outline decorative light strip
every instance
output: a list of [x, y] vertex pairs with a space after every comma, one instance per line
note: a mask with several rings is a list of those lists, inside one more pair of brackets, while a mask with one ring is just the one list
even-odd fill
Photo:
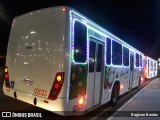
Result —
[[[105, 41], [102, 41], [106, 43], [106, 39], [107, 37], [111, 39], [111, 64], [109, 65], [107, 65], [106, 60], [106, 51], [107, 51], [105, 47], [104, 51], [105, 49], [105, 65], [109, 66], [113, 66], [112, 59], [112, 40], [113, 40], [121, 44], [127, 48], [129, 49], [129, 54], [131, 50], [132, 51], [135, 53], [135, 51], [142, 55], [143, 56], [145, 55], [139, 51], [131, 46], [125, 42], [123, 41], [119, 38], [115, 36], [109, 32], [97, 25], [93, 22], [89, 21], [88, 19], [72, 10], [70, 11], [71, 15], [70, 13], [71, 29], [71, 34], [70, 36], [71, 42], [70, 46], [71, 44], [71, 48], [72, 62], [75, 64], [87, 64], [89, 57], [89, 42], [88, 33], [88, 29], [90, 29], [105, 37]], [[83, 63], [75, 62], [74, 57], [74, 27], [75, 21], [81, 22], [83, 24], [87, 27], [87, 44], [86, 53], [87, 51], [86, 58], [87, 58], [85, 62]], [[109, 36], [101, 32], [94, 28], [87, 24], [90, 24], [88, 23], [92, 24], [99, 29], [108, 34], [109, 34]], [[116, 67], [129, 67], [130, 65], [129, 63], [129, 66], [123, 66], [123, 62], [122, 63], [122, 65], [113, 65]], [[72, 13], [78, 15], [78, 17], [82, 17], [81, 18], [80, 20], [73, 16]], [[113, 37], [119, 40], [119, 41], [113, 39], [110, 37]], [[134, 62], [134, 67], [136, 67], [135, 64]], [[122, 61], [123, 61], [123, 57], [122, 56]], [[133, 53], [134, 57], [135, 59], [135, 56]], [[130, 59], [129, 57], [129, 61], [130, 63]]]
[[[108, 65], [107, 64], [105, 61], [105, 65], [109, 66], [113, 66], [112, 59], [112, 41], [113, 39], [101, 32], [92, 27], [87, 24], [88, 21], [84, 21], [87, 19], [79, 15], [81, 17], [84, 19], [86, 19], [81, 21], [75, 18], [71, 19], [73, 20], [73, 25], [72, 29], [73, 27], [72, 32], [74, 29], [74, 25], [75, 21], [78, 21], [85, 25], [86, 25], [87, 29], [87, 37], [88, 35], [88, 28], [92, 30], [105, 37], [105, 40], [107, 37], [111, 39], [111, 63], [112, 64]], [[74, 35], [72, 35], [73, 39], [72, 37], [72, 60], [74, 63], [75, 64], [86, 64], [89, 58], [89, 52], [88, 54], [89, 46], [89, 40], [88, 39], [90, 38], [87, 38], [87, 59], [85, 63], [78, 63], [74, 61], [74, 44], [73, 46], [74, 42]], [[130, 49], [127, 47], [129, 46], [124, 45], [122, 45], [129, 49], [129, 50], [136, 51], [130, 48]], [[113, 65], [116, 67], [121, 67], [124, 65]], [[123, 44], [119, 42], [119, 41], [113, 40], [119, 43], [119, 44]], [[106, 40], [102, 42], [105, 42], [106, 44], [106, 41]], [[106, 50], [105, 48], [105, 52], [106, 54]], [[105, 60], [106, 62], [106, 58], [105, 56]], [[127, 67], [129, 66], [125, 66], [123, 67]]]
[[[79, 20], [75, 18], [71, 18], [71, 21], [73, 21], [72, 26], [71, 34], [71, 38], [72, 44], [71, 42], [71, 47], [72, 55], [71, 53], [72, 57], [72, 62], [75, 64], [82, 64], [80, 65], [85, 64], [87, 64], [88, 58], [87, 59], [88, 54], [87, 50], [88, 52], [88, 42], [85, 44], [87, 44], [86, 49], [86, 53], [87, 51], [86, 56], [86, 61], [84, 63], [78, 62], [77, 63], [74, 59], [74, 27], [75, 21], [77, 21], [85, 25], [87, 29], [86, 22], [82, 21]], [[88, 40], [89, 39], [85, 40], [88, 41]], [[87, 33], [88, 33], [88, 32], [87, 31]]]
[[70, 39], [69, 41], [70, 43], [69, 54], [69, 67], [68, 80], [67, 93], [67, 105], [69, 105], [69, 95], [70, 87], [70, 83], [71, 69], [71, 57], [70, 57], [72, 53], [72, 51], [70, 51], [72, 48], [71, 49], [72, 44], [71, 46], [72, 42], [71, 40], [72, 36], [71, 32], [72, 30], [72, 16], [71, 18], [72, 14], [70, 10], [69, 16], [70, 22], [70, 37], [69, 35]]
[[[119, 38], [106, 30], [98, 25], [92, 21], [90, 21], [85, 17], [76, 12], [72, 10], [70, 11], [84, 19], [85, 21], [91, 24], [92, 24], [99, 29], [103, 31], [103, 32], [108, 34], [113, 37], [119, 40], [121, 43], [122, 44], [126, 45], [131, 48], [135, 50], [133, 51], [136, 51], [142, 54], [143, 54], [143, 53], [133, 47]], [[106, 36], [105, 34], [103, 35]], [[96, 31], [97, 31], [97, 30], [96, 29]], [[102, 34], [103, 34], [103, 33], [102, 32]]]

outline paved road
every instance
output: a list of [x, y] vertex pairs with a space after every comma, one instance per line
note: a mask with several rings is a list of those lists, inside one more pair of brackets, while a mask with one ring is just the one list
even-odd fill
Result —
[[[158, 79], [154, 80], [144, 88], [132, 98], [125, 104], [120, 108], [117, 110], [120, 111], [112, 115], [113, 116], [107, 119], [112, 120], [132, 120], [136, 118], [134, 117], [119, 117], [120, 116], [119, 115], [123, 113], [123, 114], [137, 116], [146, 116], [144, 117], [139, 117], [135, 119], [142, 120], [152, 120], [150, 119], [156, 120], [160, 120], [160, 83], [160, 78], [156, 78]], [[148, 113], [155, 113], [151, 115], [154, 115], [159, 116], [159, 117], [146, 117], [147, 112]], [[133, 111], [131, 112], [123, 112], [125, 111]], [[117, 117], [114, 116], [119, 116]]]
[[34, 107], [30, 105], [25, 103], [18, 100], [16, 100], [10, 97], [4, 95], [3, 90], [2, 84], [0, 87], [0, 111], [21, 111], [32, 110], [33, 108]]
[[[24, 112], [25, 114], [25, 110], [27, 112], [37, 113], [41, 112], [40, 113], [44, 112], [43, 113], [42, 115], [46, 114], [50, 116], [48, 117], [45, 116], [44, 118], [45, 120], [50, 118], [54, 119], [53, 118], [57, 120], [64, 120], [64, 117], [60, 116], [49, 111], [47, 111], [45, 110], [34, 106], [21, 101], [15, 99], [4, 95], [3, 90], [3, 88], [1, 84], [0, 87], [0, 112], [22, 112], [22, 113]], [[0, 115], [0, 120], [2, 119]], [[12, 118], [8, 118], [9, 120]], [[7, 118], [2, 118], [5, 119]], [[1, 113], [0, 114], [1, 116]], [[50, 117], [51, 116], [53, 117]]]

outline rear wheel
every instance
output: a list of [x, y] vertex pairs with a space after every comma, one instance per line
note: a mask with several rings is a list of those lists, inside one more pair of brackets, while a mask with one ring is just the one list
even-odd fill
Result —
[[118, 84], [115, 84], [113, 88], [110, 102], [112, 106], [115, 106], [117, 102], [119, 94], [119, 88]]

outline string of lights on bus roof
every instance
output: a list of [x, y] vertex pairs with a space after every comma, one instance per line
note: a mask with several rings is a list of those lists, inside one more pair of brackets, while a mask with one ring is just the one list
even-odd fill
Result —
[[118, 40], [119, 40], [120, 43], [125, 45], [129, 47], [130, 50], [134, 51], [135, 50], [137, 52], [141, 53], [143, 56], [143, 53], [138, 50], [130, 45], [119, 38], [108, 31], [106, 30], [102, 27], [97, 24], [91, 20], [90, 20], [84, 16], [80, 14], [80, 13], [75, 10], [72, 9], [71, 12], [72, 13], [77, 15], [84, 19], [82, 22], [85, 24], [89, 23], [90, 24], [94, 25], [95, 27], [99, 29], [105, 33], [109, 34], [109, 36], [108, 36], [97, 30], [93, 28], [91, 29], [93, 29], [100, 34], [106, 37], [110, 37], [114, 39], [114, 38]]
[[[70, 26], [71, 24], [70, 29], [71, 35], [70, 33], [71, 42], [70, 40], [71, 44], [70, 42], [71, 52], [71, 58], [73, 63], [75, 64], [79, 64], [83, 65], [87, 64], [89, 56], [89, 51], [88, 53], [89, 49], [89, 44], [88, 35], [88, 28], [87, 30], [87, 44], [86, 49], [87, 47], [86, 51], [87, 50], [86, 58], [87, 58], [85, 62], [83, 63], [75, 62], [74, 57], [74, 27], [75, 21], [77, 21], [85, 25], [86, 25], [86, 27], [93, 30], [94, 31], [95, 31], [104, 36], [105, 38], [106, 39], [107, 35], [104, 34], [100, 32], [92, 27], [88, 25], [86, 21], [77, 19], [75, 16], [75, 18], [73, 17], [72, 19], [72, 15], [71, 13], [73, 12], [70, 12]], [[117, 67], [123, 67], [121, 66], [125, 67], [130, 67], [130, 65], [126, 66], [124, 66], [123, 62], [122, 61], [122, 65], [113, 65]], [[112, 56], [111, 59], [111, 64], [107, 64], [105, 61], [105, 65], [109, 66], [113, 66], [112, 60]], [[127, 47], [128, 49], [127, 45], [120, 43], [120, 42], [118, 43], [122, 44], [122, 47]], [[133, 65], [137, 68], [141, 68], [142, 66], [137, 67], [136, 65]], [[142, 59], [144, 54], [142, 53], [140, 52], [139, 54], [141, 53], [142, 57]], [[104, 41], [103, 40], [99, 40], [104, 42], [105, 42], [106, 45], [106, 40]], [[105, 57], [106, 55], [106, 49], [105, 51]], [[112, 50], [111, 51], [111, 57], [112, 55]], [[106, 57], [104, 58], [105, 60], [106, 62]], [[122, 60], [123, 58], [123, 54], [122, 55]], [[113, 40], [112, 38], [111, 41]], [[93, 35], [92, 37], [94, 37]], [[112, 44], [112, 42], [110, 43]], [[111, 46], [112, 49], [112, 45]], [[123, 51], [121, 52], [123, 53]], [[130, 51], [129, 52], [130, 54]]]
[[[82, 24], [86, 25], [86, 27], [93, 30], [94, 31], [95, 31], [99, 34], [105, 37], [105, 40], [108, 36], [110, 39], [110, 37], [99, 31], [95, 29], [89, 25], [87, 23], [85, 20], [79, 20], [75, 18], [72, 18], [72, 14], [71, 13], [74, 11], [71, 11], [70, 14], [70, 21], [71, 23], [70, 22], [71, 27], [70, 25], [71, 32], [70, 37], [72, 42], [70, 43], [71, 49], [71, 54], [72, 62], [76, 64], [80, 64], [83, 65], [87, 63], [89, 57], [89, 53], [88, 52], [89, 47], [88, 36], [87, 39], [87, 47], [86, 45], [87, 52], [86, 56], [87, 58], [85, 62], [83, 63], [75, 62], [74, 57], [74, 25], [75, 21], [81, 22]], [[140, 52], [131, 46], [124, 42], [120, 39], [118, 37], [119, 41], [116, 41], [121, 44], [122, 44], [122, 48], [124, 46], [131, 50], [131, 51], [135, 51], [134, 50], [138, 53], [142, 55], [142, 58], [144, 54]], [[119, 67], [123, 67], [121, 66], [125, 67], [129, 67], [131, 65], [127, 66], [124, 66], [122, 61], [122, 65], [115, 65], [113, 66]], [[112, 61], [112, 56], [111, 58], [111, 64], [109, 65], [106, 63], [105, 64], [109, 66], [111, 66], [113, 65]], [[87, 30], [87, 37], [88, 35], [88, 29]], [[127, 47], [132, 47], [132, 49], [131, 49]], [[112, 50], [111, 51], [111, 57], [112, 55]], [[106, 43], [106, 39], [105, 41], [102, 41]], [[106, 55], [106, 50], [105, 52], [105, 57]], [[122, 60], [123, 58], [123, 53], [122, 55]], [[104, 58], [105, 60], [106, 61], [106, 57]], [[140, 66], [137, 68], [141, 68]], [[79, 16], [78, 12], [77, 15]], [[110, 35], [112, 35], [111, 32]], [[80, 17], [82, 17], [81, 15]], [[116, 37], [115, 35], [114, 37]], [[112, 38], [111, 40], [113, 40]], [[112, 44], [112, 42], [110, 43]], [[112, 49], [112, 45], [111, 46]]]

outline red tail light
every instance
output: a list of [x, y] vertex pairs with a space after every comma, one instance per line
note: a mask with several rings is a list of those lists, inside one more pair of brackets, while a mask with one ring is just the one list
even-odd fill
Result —
[[5, 71], [4, 77], [5, 85], [6, 87], [10, 87], [9, 81], [8, 68], [6, 65], [4, 72]]
[[8, 74], [5, 74], [5, 79], [8, 79]]
[[55, 77], [54, 82], [51, 89], [48, 99], [55, 100], [60, 92], [64, 81], [64, 72], [58, 72]]
[[54, 89], [58, 89], [59, 88], [59, 84], [57, 82], [54, 87], [56, 88]]

